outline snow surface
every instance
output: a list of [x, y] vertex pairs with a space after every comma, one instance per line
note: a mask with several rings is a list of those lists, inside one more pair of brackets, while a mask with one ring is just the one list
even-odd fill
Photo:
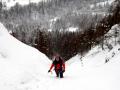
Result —
[[79, 29], [76, 27], [70, 27], [66, 30], [68, 31], [71, 32], [75, 32]]
[[[109, 5], [110, 5], [116, 0], [107, 0], [107, 1], [96, 3], [96, 6], [102, 6], [103, 7], [108, 4]], [[91, 9], [95, 7], [94, 3], [93, 5], [92, 3], [90, 6]]]
[[41, 75], [43, 74], [43, 72], [46, 73], [47, 69], [44, 67], [47, 67], [50, 60], [43, 54], [41, 53], [37, 50], [33, 48], [22, 43], [10, 35], [9, 34], [5, 27], [0, 22], [0, 82], [0, 90], [20, 90], [15, 86], [18, 84], [26, 83], [34, 79], [36, 79], [35, 75], [40, 74], [43, 69], [46, 71], [44, 72], [44, 70]]
[[116, 0], [108, 0], [108, 1], [97, 3], [97, 6], [103, 6], [109, 4], [110, 5]]
[[[21, 5], [28, 5], [29, 3], [29, 1], [33, 3], [39, 3], [40, 1], [44, 1], [42, 0], [3, 0], [3, 2], [6, 2], [8, 8], [12, 7], [13, 6], [17, 3], [19, 3]], [[43, 0], [45, 1], [47, 0]]]
[[[56, 17], [50, 20], [50, 29], [47, 30], [50, 32], [54, 31], [52, 29], [57, 20], [61, 19], [59, 18], [61, 17]], [[78, 27], [70, 27], [68, 28], [64, 31], [75, 32], [78, 30]], [[61, 33], [63, 30], [64, 29], [60, 29]]]
[[[5, 27], [1, 24], [0, 25], [0, 90], [74, 90], [72, 89], [79, 90], [120, 90], [120, 50], [119, 52], [120, 45], [116, 45], [111, 51], [108, 50], [102, 51], [100, 47], [99, 46], [95, 47], [90, 51], [83, 57], [82, 58], [79, 54], [69, 60], [66, 64], [66, 72], [64, 73], [64, 77], [65, 78], [61, 79], [55, 77], [55, 74], [52, 70], [52, 73], [47, 73], [48, 70], [50, 66], [51, 62], [45, 55], [41, 53], [37, 50], [29, 46], [22, 43], [16, 39], [14, 37], [10, 36]], [[110, 61], [106, 64], [105, 63], [106, 58], [110, 57]], [[112, 54], [114, 51], [114, 57], [113, 54]]]

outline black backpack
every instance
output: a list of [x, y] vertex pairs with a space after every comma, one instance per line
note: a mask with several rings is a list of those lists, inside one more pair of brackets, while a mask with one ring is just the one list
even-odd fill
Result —
[[55, 70], [62, 70], [63, 61], [59, 56], [59, 61], [57, 61], [56, 58], [54, 62], [53, 60], [54, 67], [55, 65]]

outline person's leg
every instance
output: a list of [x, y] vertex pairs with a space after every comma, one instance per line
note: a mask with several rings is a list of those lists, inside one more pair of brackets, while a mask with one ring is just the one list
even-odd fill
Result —
[[55, 69], [56, 77], [59, 77], [59, 73], [57, 69], [56, 71]]
[[63, 71], [60, 71], [60, 78], [63, 78]]

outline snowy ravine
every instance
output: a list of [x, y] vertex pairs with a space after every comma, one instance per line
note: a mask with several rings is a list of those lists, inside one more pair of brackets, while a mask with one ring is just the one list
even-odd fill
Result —
[[[10, 36], [5, 27], [1, 24], [0, 25], [0, 90], [120, 90], [120, 84], [119, 86], [120, 80], [120, 52], [119, 50], [120, 46], [118, 45], [114, 46], [114, 47], [110, 52], [109, 50], [103, 51], [97, 46], [95, 47], [85, 55], [82, 59], [82, 63], [80, 59], [81, 57], [77, 55], [69, 60], [66, 64], [66, 71], [63, 79], [59, 79], [55, 77], [55, 73], [46, 73], [49, 69], [51, 62], [46, 56], [35, 49], [22, 43], [16, 39], [14, 37]], [[111, 60], [109, 62], [105, 64], [105, 59], [108, 58]], [[114, 57], [113, 55], [114, 52]]]

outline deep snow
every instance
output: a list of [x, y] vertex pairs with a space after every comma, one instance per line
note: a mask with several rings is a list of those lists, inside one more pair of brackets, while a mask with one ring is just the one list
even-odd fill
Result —
[[[72, 89], [79, 90], [120, 90], [120, 84], [119, 86], [120, 80], [120, 50], [119, 52], [120, 45], [117, 45], [110, 51], [107, 49], [104, 51], [101, 50], [100, 46], [96, 46], [83, 57], [81, 59], [81, 55], [77, 55], [69, 60], [66, 64], [66, 71], [63, 79], [59, 79], [55, 77], [55, 74], [53, 70], [52, 73], [47, 73], [48, 70], [50, 66], [51, 62], [45, 55], [41, 53], [37, 50], [29, 46], [24, 44], [16, 39], [10, 35], [9, 34], [6, 29], [1, 23], [0, 25], [0, 90], [74, 90]], [[105, 62], [106, 58], [109, 58], [109, 61], [106, 65]], [[114, 52], [114, 57], [113, 55]]]

